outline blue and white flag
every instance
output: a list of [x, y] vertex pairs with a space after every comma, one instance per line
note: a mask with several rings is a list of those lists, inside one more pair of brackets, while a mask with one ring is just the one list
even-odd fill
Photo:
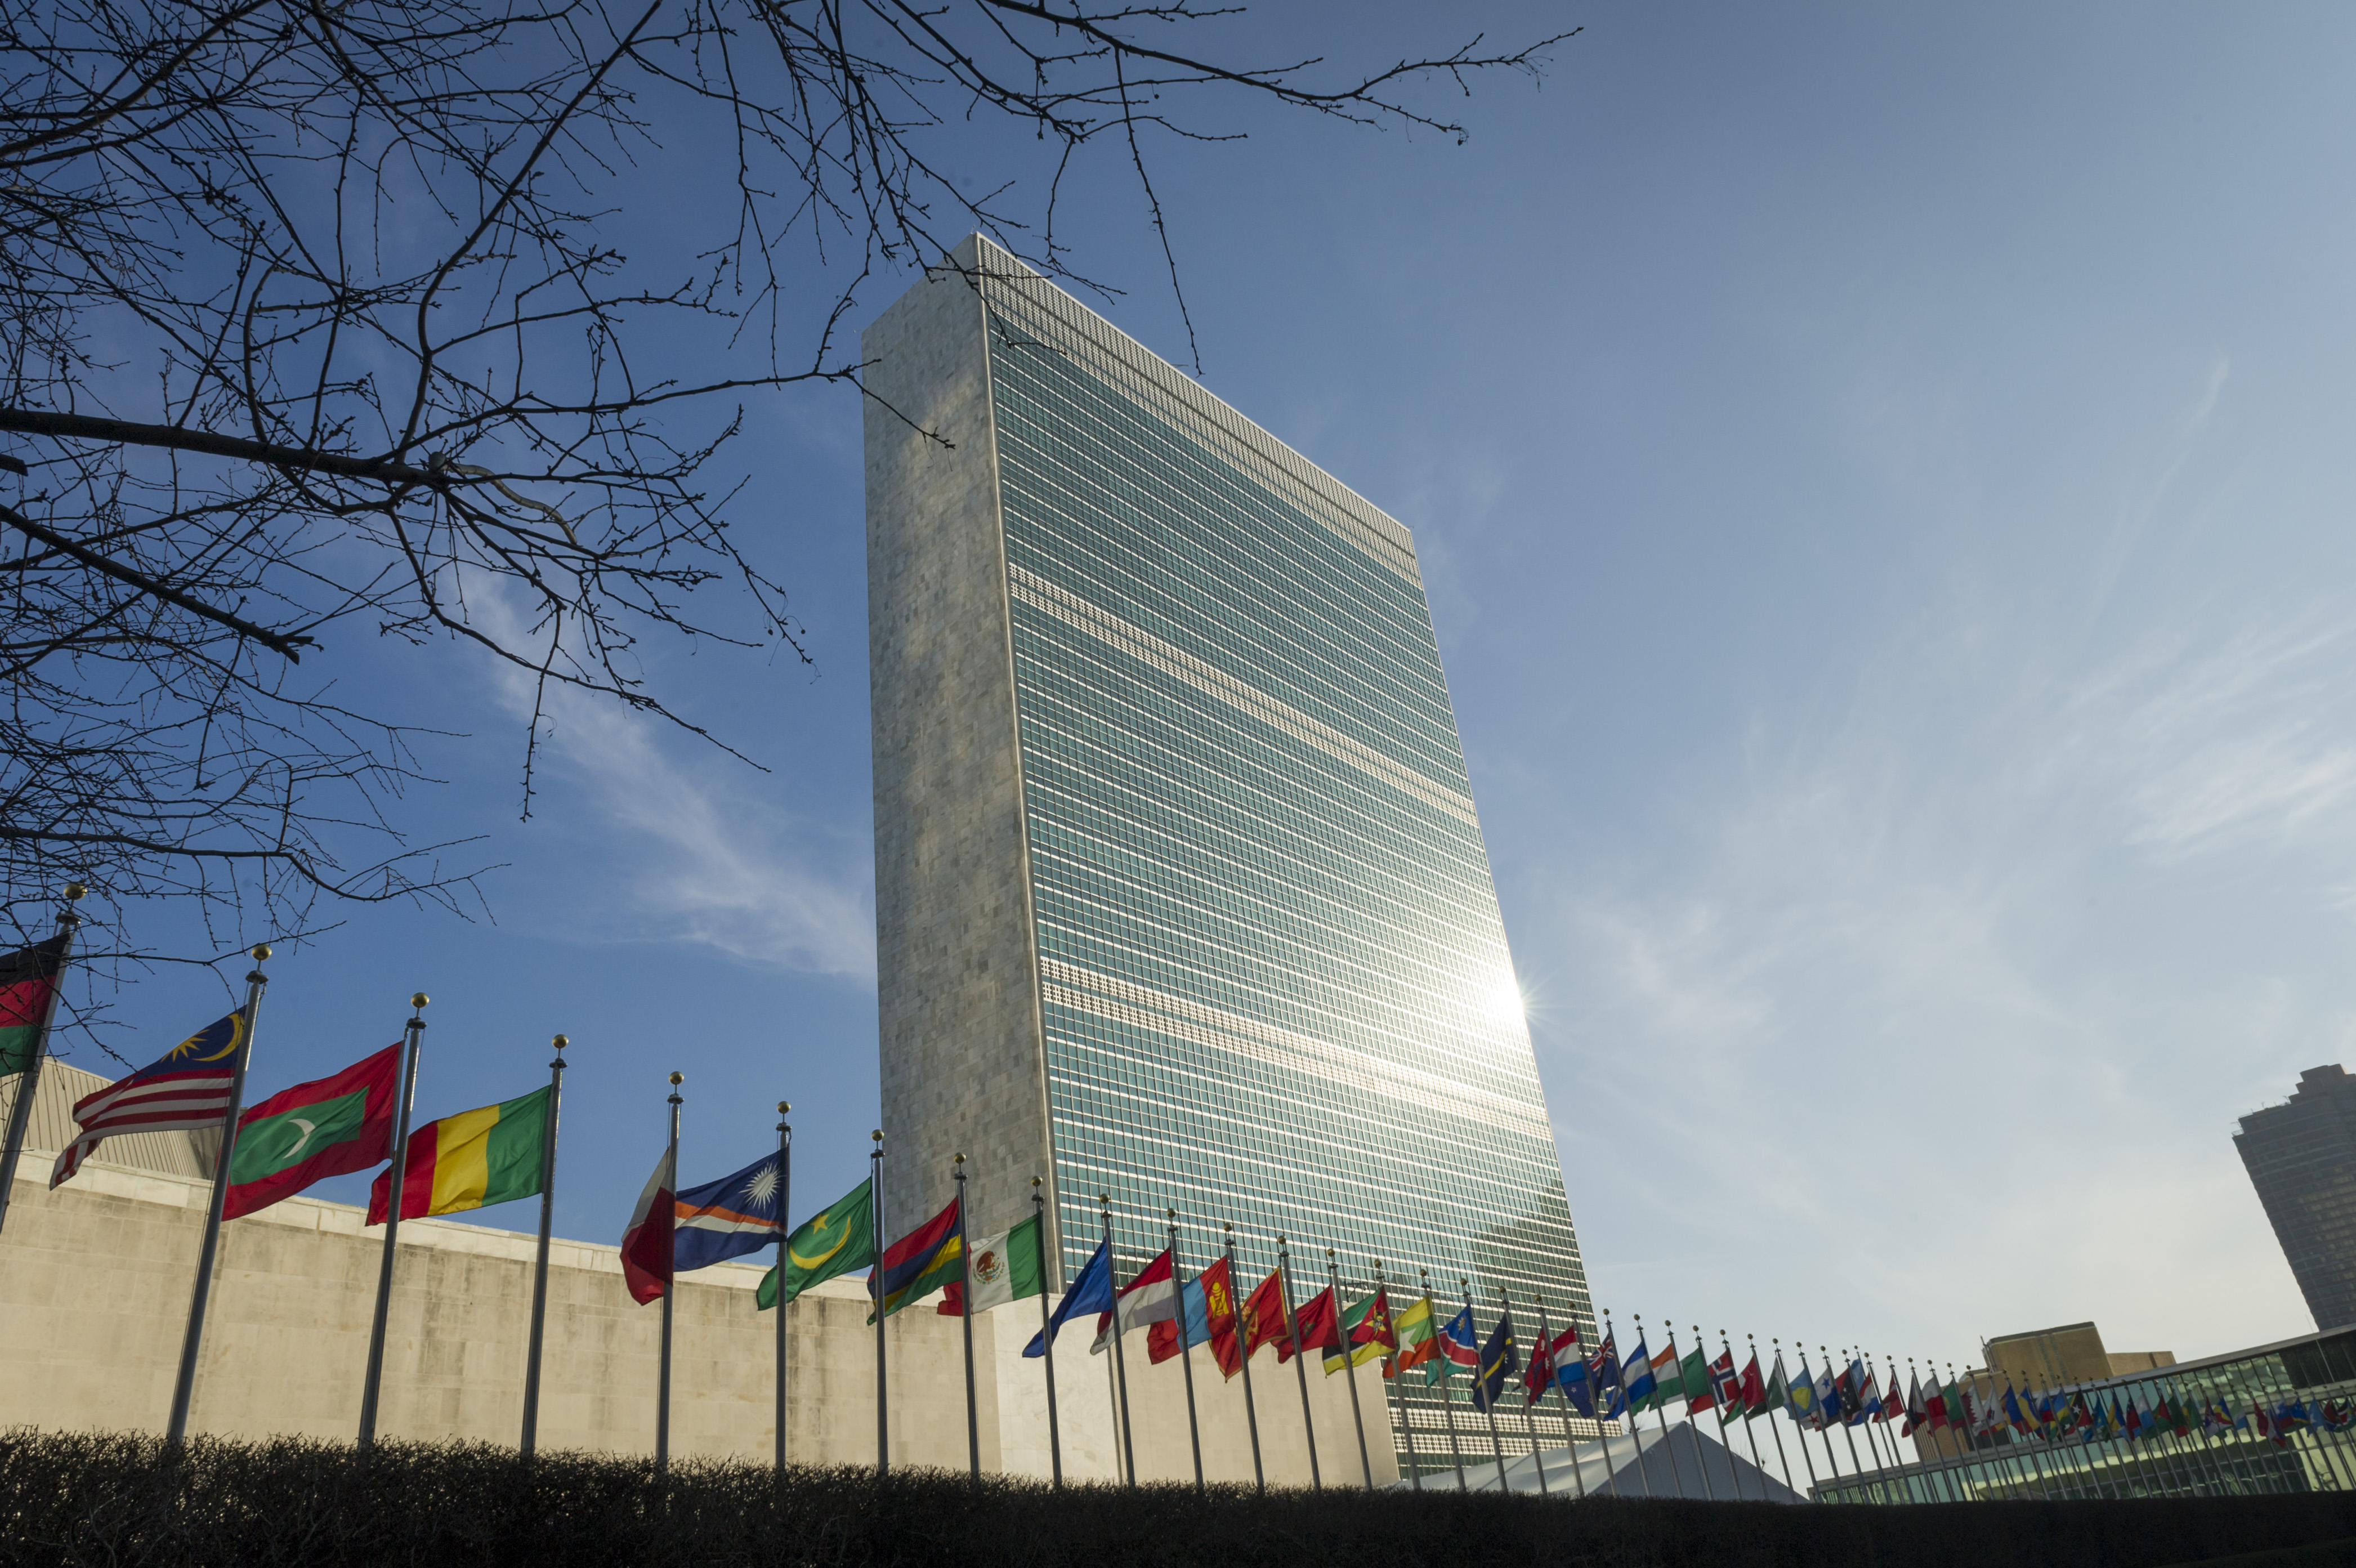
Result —
[[1628, 1410], [1640, 1412], [1655, 1393], [1656, 1387], [1650, 1357], [1642, 1336], [1638, 1343], [1622, 1366], [1621, 1379]]
[[675, 1195], [674, 1273], [701, 1268], [755, 1251], [777, 1241], [783, 1234], [778, 1209], [778, 1156], [775, 1153], [723, 1179]]
[[1051, 1315], [1047, 1329], [1033, 1336], [1023, 1353], [1026, 1359], [1044, 1356], [1046, 1343], [1076, 1314], [1101, 1314], [1112, 1311], [1116, 1300], [1108, 1242], [1101, 1243], [1065, 1293]]

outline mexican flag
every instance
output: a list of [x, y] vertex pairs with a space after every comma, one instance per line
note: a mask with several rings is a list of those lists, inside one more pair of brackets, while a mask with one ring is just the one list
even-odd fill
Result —
[[[402, 1186], [402, 1218], [420, 1218], [467, 1210], [541, 1194], [546, 1184], [551, 1090], [543, 1088], [523, 1097], [445, 1117], [412, 1132]], [[389, 1216], [391, 1171], [379, 1176], [372, 1187], [368, 1224], [382, 1223]]]
[[239, 1117], [222, 1217], [233, 1219], [262, 1209], [328, 1176], [359, 1171], [386, 1160], [391, 1154], [393, 1107], [401, 1045], [393, 1045], [328, 1078], [295, 1085], [253, 1105]]
[[[786, 1278], [784, 1298], [788, 1304], [807, 1288], [848, 1272], [873, 1264], [874, 1257], [872, 1181], [862, 1181], [841, 1198], [790, 1233], [785, 1244]], [[756, 1294], [756, 1310], [767, 1310], [778, 1305], [779, 1270], [774, 1266], [763, 1278]]]
[[46, 941], [0, 956], [0, 1078], [30, 1069], [40, 1049], [42, 1031], [48, 1015], [67, 938], [62, 934]]
[[[976, 1240], [969, 1266], [974, 1288], [974, 1310], [981, 1312], [1045, 1293], [1041, 1271], [1040, 1219], [1035, 1213], [1002, 1233]], [[951, 1280], [946, 1286], [938, 1316], [961, 1316], [964, 1310], [962, 1280]]]

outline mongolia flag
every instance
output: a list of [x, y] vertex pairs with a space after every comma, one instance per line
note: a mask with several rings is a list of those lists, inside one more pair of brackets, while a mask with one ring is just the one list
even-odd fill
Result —
[[1398, 1339], [1399, 1352], [1387, 1365], [1387, 1375], [1392, 1375], [1434, 1360], [1441, 1355], [1441, 1348], [1433, 1320], [1432, 1305], [1427, 1297], [1419, 1297], [1395, 1316], [1394, 1327]]
[[874, 1298], [881, 1283], [883, 1315], [887, 1316], [918, 1301], [954, 1279], [961, 1279], [964, 1268], [963, 1236], [958, 1205], [954, 1199], [931, 1219], [890, 1246], [869, 1278], [869, 1294]]
[[734, 1174], [675, 1196], [674, 1270], [691, 1271], [760, 1250], [778, 1240], [782, 1230], [777, 1202], [780, 1189], [777, 1155], [772, 1153]]
[[[1199, 1278], [1182, 1286], [1183, 1314], [1187, 1347], [1207, 1343], [1210, 1337], [1207, 1299]], [[1149, 1325], [1147, 1335], [1149, 1359], [1152, 1364], [1160, 1364], [1183, 1353], [1179, 1337], [1181, 1316], [1174, 1315]]]
[[1294, 1348], [1305, 1355], [1308, 1351], [1341, 1344], [1341, 1330], [1337, 1303], [1333, 1288], [1329, 1286], [1303, 1304], [1294, 1315], [1294, 1338], [1279, 1344], [1279, 1363], [1290, 1359]]
[[332, 1076], [284, 1090], [241, 1112], [231, 1156], [222, 1218], [236, 1219], [257, 1211], [329, 1176], [363, 1170], [389, 1158], [392, 1138], [392, 1111], [401, 1047], [397, 1043]]
[[629, 1294], [642, 1305], [667, 1294], [673, 1278], [676, 1208], [675, 1187], [675, 1148], [666, 1146], [637, 1200], [621, 1242], [620, 1258]]
[[1197, 1277], [1205, 1303], [1205, 1319], [1212, 1352], [1224, 1378], [1232, 1380], [1241, 1369], [1244, 1354], [1239, 1337], [1240, 1322], [1233, 1290], [1232, 1274], [1228, 1261], [1224, 1255]]
[[1117, 1319], [1119, 1333], [1126, 1333], [1138, 1326], [1175, 1317], [1180, 1306], [1171, 1251], [1166, 1249], [1145, 1266], [1130, 1283], [1119, 1290], [1113, 1308], [1099, 1314], [1097, 1337], [1091, 1347], [1091, 1354], [1101, 1354], [1111, 1348]]
[[[402, 1212], [405, 1219], [458, 1212], [540, 1194], [545, 1186], [549, 1139], [549, 1089], [543, 1088], [518, 1099], [443, 1118], [412, 1133], [402, 1179]], [[373, 1185], [367, 1224], [381, 1224], [389, 1216], [391, 1171], [380, 1175]]]
[[48, 1019], [67, 940], [62, 933], [38, 944], [0, 956], [0, 1078], [31, 1069], [39, 1047], [42, 1028]]
[[1244, 1302], [1241, 1311], [1242, 1356], [1248, 1359], [1263, 1346], [1271, 1343], [1285, 1344], [1287, 1316], [1282, 1302], [1283, 1279], [1280, 1271], [1272, 1271]]

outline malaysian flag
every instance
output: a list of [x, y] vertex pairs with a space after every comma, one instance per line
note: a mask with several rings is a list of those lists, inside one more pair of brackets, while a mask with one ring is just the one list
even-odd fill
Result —
[[215, 1128], [225, 1122], [239, 1060], [251, 1031], [247, 1012], [241, 1008], [189, 1037], [155, 1063], [82, 1098], [72, 1110], [81, 1133], [59, 1156], [50, 1181], [52, 1188], [72, 1176], [107, 1134]]

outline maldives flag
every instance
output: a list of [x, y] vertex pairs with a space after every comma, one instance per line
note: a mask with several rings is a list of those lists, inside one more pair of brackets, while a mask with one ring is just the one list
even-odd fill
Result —
[[295, 1085], [257, 1103], [240, 1115], [222, 1213], [225, 1219], [250, 1215], [332, 1176], [359, 1171], [389, 1159], [392, 1136], [392, 1113], [401, 1045], [396, 1043], [328, 1078]]
[[62, 933], [38, 944], [0, 956], [0, 1078], [31, 1069], [38, 1052], [43, 1026], [48, 1019], [67, 939]]
[[1280, 1342], [1279, 1348], [1279, 1362], [1288, 1360], [1296, 1348], [1301, 1352], [1341, 1344], [1341, 1337], [1337, 1302], [1330, 1285], [1299, 1307], [1294, 1319], [1295, 1339]]
[[641, 1193], [621, 1241], [620, 1256], [627, 1287], [634, 1299], [643, 1305], [667, 1294], [673, 1278], [677, 1207], [675, 1188], [675, 1149], [667, 1146]]
[[1212, 1352], [1224, 1378], [1232, 1380], [1241, 1369], [1244, 1354], [1239, 1339], [1239, 1321], [1228, 1261], [1223, 1255], [1196, 1279], [1203, 1294], [1205, 1322]]
[[1283, 1305], [1281, 1271], [1272, 1271], [1243, 1303], [1241, 1312], [1242, 1354], [1246, 1359], [1268, 1343], [1284, 1344], [1286, 1337], [1286, 1316]]

